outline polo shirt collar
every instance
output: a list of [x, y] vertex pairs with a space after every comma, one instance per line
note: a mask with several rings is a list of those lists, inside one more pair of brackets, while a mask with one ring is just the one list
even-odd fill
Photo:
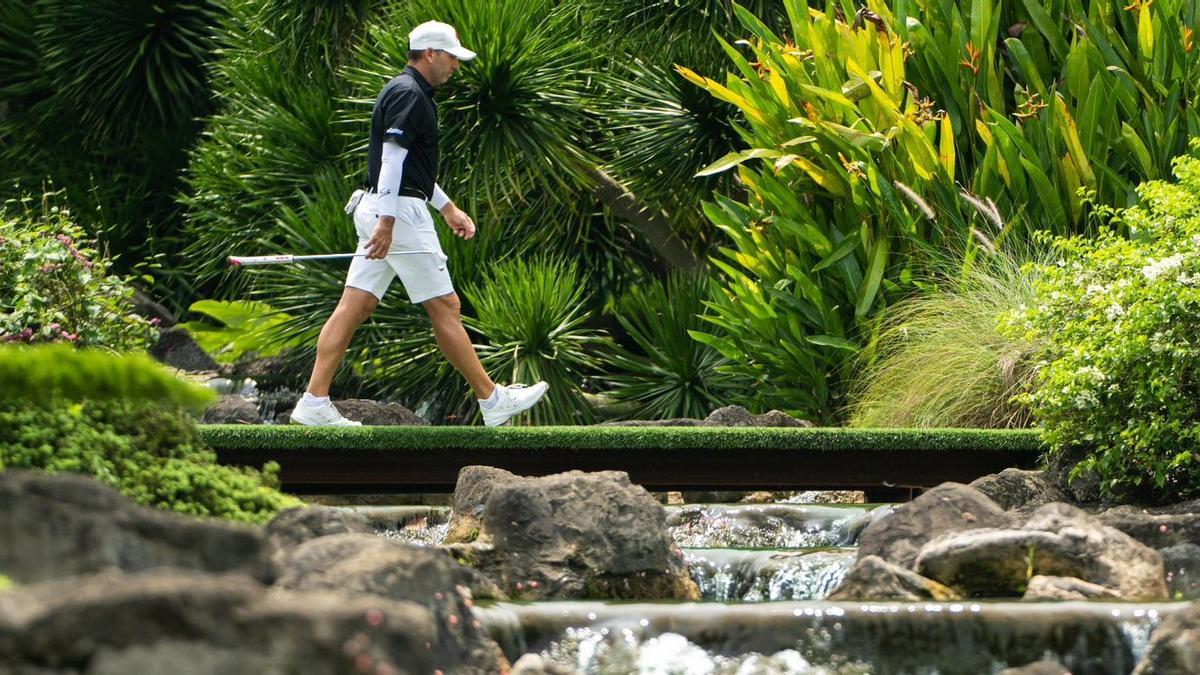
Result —
[[420, 87], [424, 94], [428, 95], [432, 95], [434, 89], [418, 70], [410, 65], [405, 67], [404, 72], [410, 74]]

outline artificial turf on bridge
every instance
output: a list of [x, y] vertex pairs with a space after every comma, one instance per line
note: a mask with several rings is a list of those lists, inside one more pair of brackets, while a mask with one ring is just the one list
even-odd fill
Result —
[[284, 489], [297, 493], [444, 492], [452, 490], [460, 468], [478, 463], [503, 468], [520, 475], [542, 475], [571, 470], [620, 470], [628, 472], [632, 481], [653, 490], [699, 490], [858, 489], [877, 499], [904, 499], [912, 488], [929, 487], [947, 481], [965, 482], [1010, 467], [1033, 468], [1044, 450], [1036, 432], [987, 430], [871, 430], [836, 428], [550, 427], [372, 426], [352, 428], [318, 428], [293, 426], [203, 425], [200, 433], [223, 463], [257, 465], [273, 460], [280, 464]]

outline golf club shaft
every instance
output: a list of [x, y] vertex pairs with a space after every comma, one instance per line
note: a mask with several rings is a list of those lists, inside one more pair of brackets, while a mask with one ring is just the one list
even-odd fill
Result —
[[[285, 264], [313, 260], [341, 259], [366, 256], [366, 253], [341, 253], [337, 254], [293, 255], [288, 254], [267, 256], [229, 256], [228, 263], [232, 266], [248, 266], [278, 264]], [[402, 255], [440, 255], [435, 251], [405, 251], [388, 253], [387, 256]]]

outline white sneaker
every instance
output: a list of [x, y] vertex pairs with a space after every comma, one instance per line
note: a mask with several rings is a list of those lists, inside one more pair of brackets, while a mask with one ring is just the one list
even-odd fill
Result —
[[542, 381], [530, 386], [515, 384], [507, 386], [496, 385], [498, 401], [491, 408], [480, 406], [485, 426], [498, 426], [506, 424], [516, 415], [529, 409], [541, 399], [548, 389], [548, 384]]
[[333, 406], [332, 402], [327, 402], [319, 406], [309, 406], [302, 398], [296, 405], [290, 416], [291, 423], [296, 424], [312, 426], [361, 426], [361, 422], [348, 420]]

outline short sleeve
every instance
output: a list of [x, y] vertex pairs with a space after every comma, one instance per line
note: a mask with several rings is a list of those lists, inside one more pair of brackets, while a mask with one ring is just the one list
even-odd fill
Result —
[[395, 93], [387, 103], [383, 120], [385, 125], [381, 140], [397, 142], [402, 148], [410, 149], [423, 128], [423, 108], [420, 104], [420, 97], [412, 90], [400, 90]]

